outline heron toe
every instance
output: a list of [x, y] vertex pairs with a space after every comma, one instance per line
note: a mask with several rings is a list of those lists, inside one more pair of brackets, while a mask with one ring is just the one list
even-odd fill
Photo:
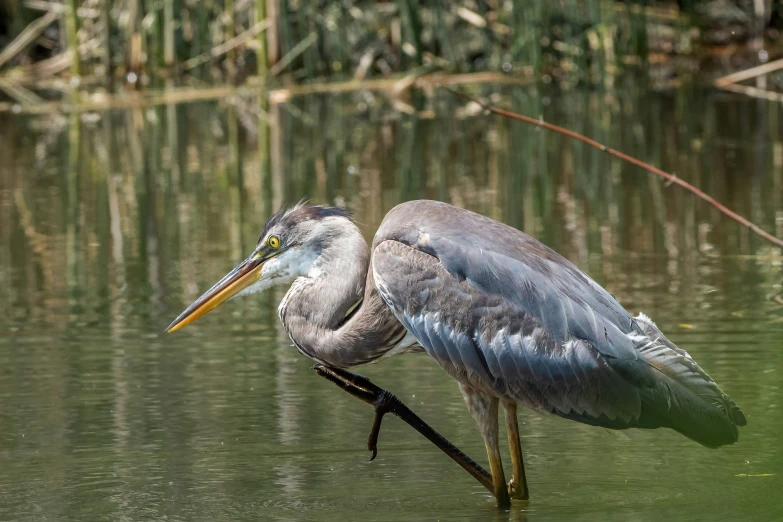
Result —
[[507, 484], [508, 493], [510, 498], [516, 500], [529, 500], [529, 493], [527, 488], [525, 484], [519, 482], [513, 478]]

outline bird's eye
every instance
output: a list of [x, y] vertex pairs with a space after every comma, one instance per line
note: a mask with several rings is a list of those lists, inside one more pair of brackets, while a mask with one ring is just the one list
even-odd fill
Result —
[[268, 240], [268, 244], [271, 248], [275, 249], [279, 248], [280, 244], [280, 239], [276, 236], [270, 236]]

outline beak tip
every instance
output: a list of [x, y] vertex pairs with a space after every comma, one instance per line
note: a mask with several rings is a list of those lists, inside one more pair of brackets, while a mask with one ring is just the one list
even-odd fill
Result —
[[179, 316], [173, 321], [165, 328], [165, 333], [172, 333], [174, 332], [186, 324], [188, 322], [184, 322], [182, 316]]
[[180, 328], [180, 325], [177, 324], [177, 321], [175, 321], [169, 325], [165, 330], [165, 333], [172, 333]]
[[194, 302], [184, 311], [165, 329], [165, 333], [172, 333], [189, 324], [218, 306], [260, 278], [259, 270], [264, 262], [248, 259], [234, 269]]

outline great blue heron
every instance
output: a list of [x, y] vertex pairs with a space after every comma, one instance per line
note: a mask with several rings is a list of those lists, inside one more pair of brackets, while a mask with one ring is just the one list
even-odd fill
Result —
[[[340, 209], [302, 203], [269, 218], [252, 254], [198, 299], [167, 328], [175, 331], [235, 296], [260, 292], [274, 285], [291, 284], [277, 312], [297, 350], [326, 367], [321, 371], [359, 397], [393, 411], [368, 381], [354, 379], [345, 369], [399, 354], [424, 351], [456, 380], [485, 441], [490, 467], [489, 475], [457, 450], [457, 460], [490, 488], [501, 506], [509, 505], [509, 498], [528, 499], [516, 414], [517, 404], [588, 424], [616, 429], [669, 427], [705, 446], [716, 447], [737, 442], [738, 428], [747, 422], [740, 409], [686, 352], [669, 341], [646, 315], [632, 316], [605, 290], [574, 265], [537, 240], [513, 228], [473, 212], [435, 201], [412, 201], [398, 205], [387, 214], [375, 236], [370, 250], [348, 213]], [[513, 469], [511, 482], [505, 482], [498, 442], [498, 405], [504, 408]], [[370, 440], [373, 451], [379, 423], [378, 415]]]

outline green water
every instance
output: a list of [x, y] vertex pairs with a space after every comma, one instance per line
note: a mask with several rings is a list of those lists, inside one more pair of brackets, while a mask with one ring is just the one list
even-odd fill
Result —
[[[432, 98], [415, 92], [400, 113], [381, 93], [300, 98], [262, 109], [254, 97], [193, 104], [47, 116], [0, 114], [0, 520], [574, 520], [774, 520], [783, 518], [783, 259], [776, 250], [688, 195], [583, 145], [471, 110], [446, 93]], [[166, 336], [162, 330], [184, 307], [252, 250], [265, 218], [283, 202], [295, 202], [303, 196], [351, 208], [369, 239], [384, 215], [396, 202], [423, 197], [448, 201], [500, 219], [540, 238], [590, 273], [634, 313], [643, 310], [679, 345], [689, 351], [747, 414], [738, 445], [709, 451], [669, 430], [614, 432], [520, 410], [521, 431], [532, 501], [500, 513], [485, 490], [434, 447], [394, 417], [385, 420], [376, 461], [369, 463], [365, 445], [373, 410], [318, 377], [286, 337], [275, 315], [283, 290], [230, 302], [182, 331]], [[512, 88], [494, 91], [508, 107], [567, 126], [678, 174], [768, 229], [783, 235], [783, 112], [778, 105], [697, 89], [651, 93], [632, 83], [609, 91]], [[396, 395], [468, 454], [485, 463], [484, 446], [454, 382], [424, 356], [408, 355], [359, 370]]]

